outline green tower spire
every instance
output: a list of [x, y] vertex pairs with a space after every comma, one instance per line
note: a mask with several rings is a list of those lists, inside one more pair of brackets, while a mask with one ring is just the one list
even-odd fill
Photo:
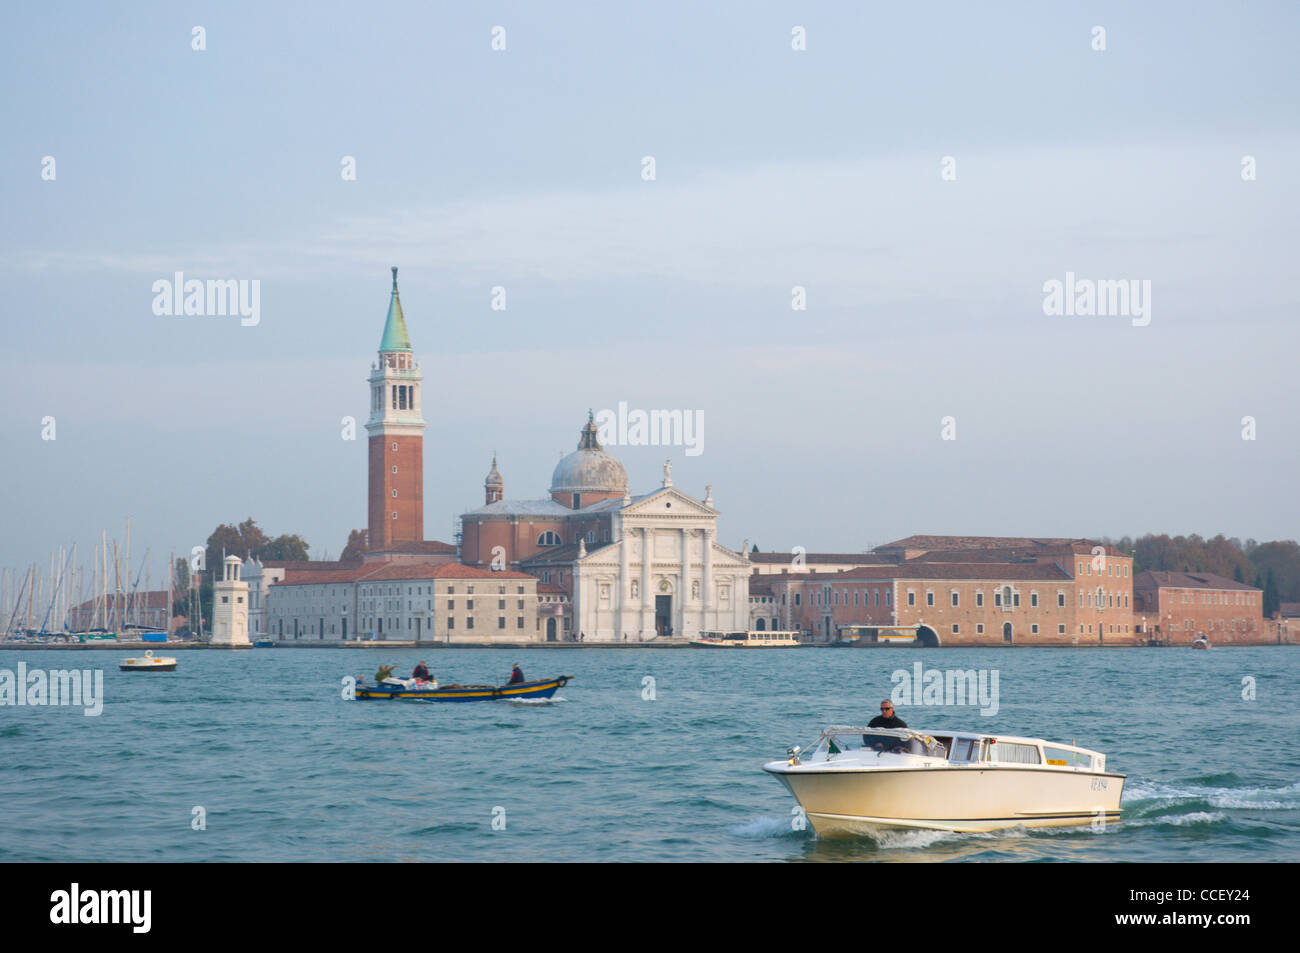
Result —
[[390, 302], [384, 331], [379, 350], [383, 352], [412, 350], [401, 305], [397, 284], [397, 266], [392, 266], [393, 283]]

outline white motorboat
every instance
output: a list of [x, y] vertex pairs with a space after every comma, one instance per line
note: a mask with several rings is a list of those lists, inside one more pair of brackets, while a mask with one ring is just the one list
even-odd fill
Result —
[[818, 836], [917, 828], [961, 832], [977, 832], [1016, 827], [1100, 825], [1120, 819], [1124, 775], [1105, 771], [1106, 755], [1076, 746], [1030, 738], [960, 732], [835, 726], [825, 730], [808, 752], [798, 747], [788, 749], [786, 759], [765, 764], [762, 769], [777, 776], [794, 795]]
[[690, 645], [697, 647], [712, 648], [792, 648], [801, 646], [799, 631], [768, 631], [755, 630], [734, 632], [702, 632], [699, 637], [690, 640]]
[[154, 656], [152, 650], [147, 650], [144, 656], [139, 658], [129, 658], [122, 661], [119, 667], [121, 671], [174, 671], [178, 665], [176, 657]]

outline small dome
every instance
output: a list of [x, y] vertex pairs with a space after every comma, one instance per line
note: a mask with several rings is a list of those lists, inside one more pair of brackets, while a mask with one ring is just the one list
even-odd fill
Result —
[[485, 487], [503, 487], [503, 480], [498, 470], [495, 455], [494, 455], [490, 472], [485, 480]]
[[617, 459], [604, 451], [599, 442], [593, 418], [589, 412], [588, 422], [581, 432], [581, 437], [577, 450], [562, 459], [553, 472], [551, 493], [606, 493], [623, 495], [627, 490], [628, 483], [625, 469]]

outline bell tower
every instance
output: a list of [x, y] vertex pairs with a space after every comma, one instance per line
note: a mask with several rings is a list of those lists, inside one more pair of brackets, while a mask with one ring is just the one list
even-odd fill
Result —
[[366, 428], [369, 435], [369, 521], [368, 548], [373, 551], [385, 549], [392, 543], [424, 540], [423, 515], [422, 437], [425, 427], [421, 412], [422, 373], [411, 348], [397, 287], [397, 267], [392, 267], [393, 282], [385, 327], [376, 362], [369, 377], [371, 394], [370, 415]]

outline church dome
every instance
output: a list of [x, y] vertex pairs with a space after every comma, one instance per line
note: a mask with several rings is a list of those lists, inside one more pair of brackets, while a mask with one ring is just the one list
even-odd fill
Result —
[[589, 412], [588, 422], [581, 432], [578, 448], [559, 462], [553, 473], [551, 493], [606, 494], [625, 494], [628, 486], [626, 471], [618, 460], [604, 451], [599, 442], [593, 418]]

